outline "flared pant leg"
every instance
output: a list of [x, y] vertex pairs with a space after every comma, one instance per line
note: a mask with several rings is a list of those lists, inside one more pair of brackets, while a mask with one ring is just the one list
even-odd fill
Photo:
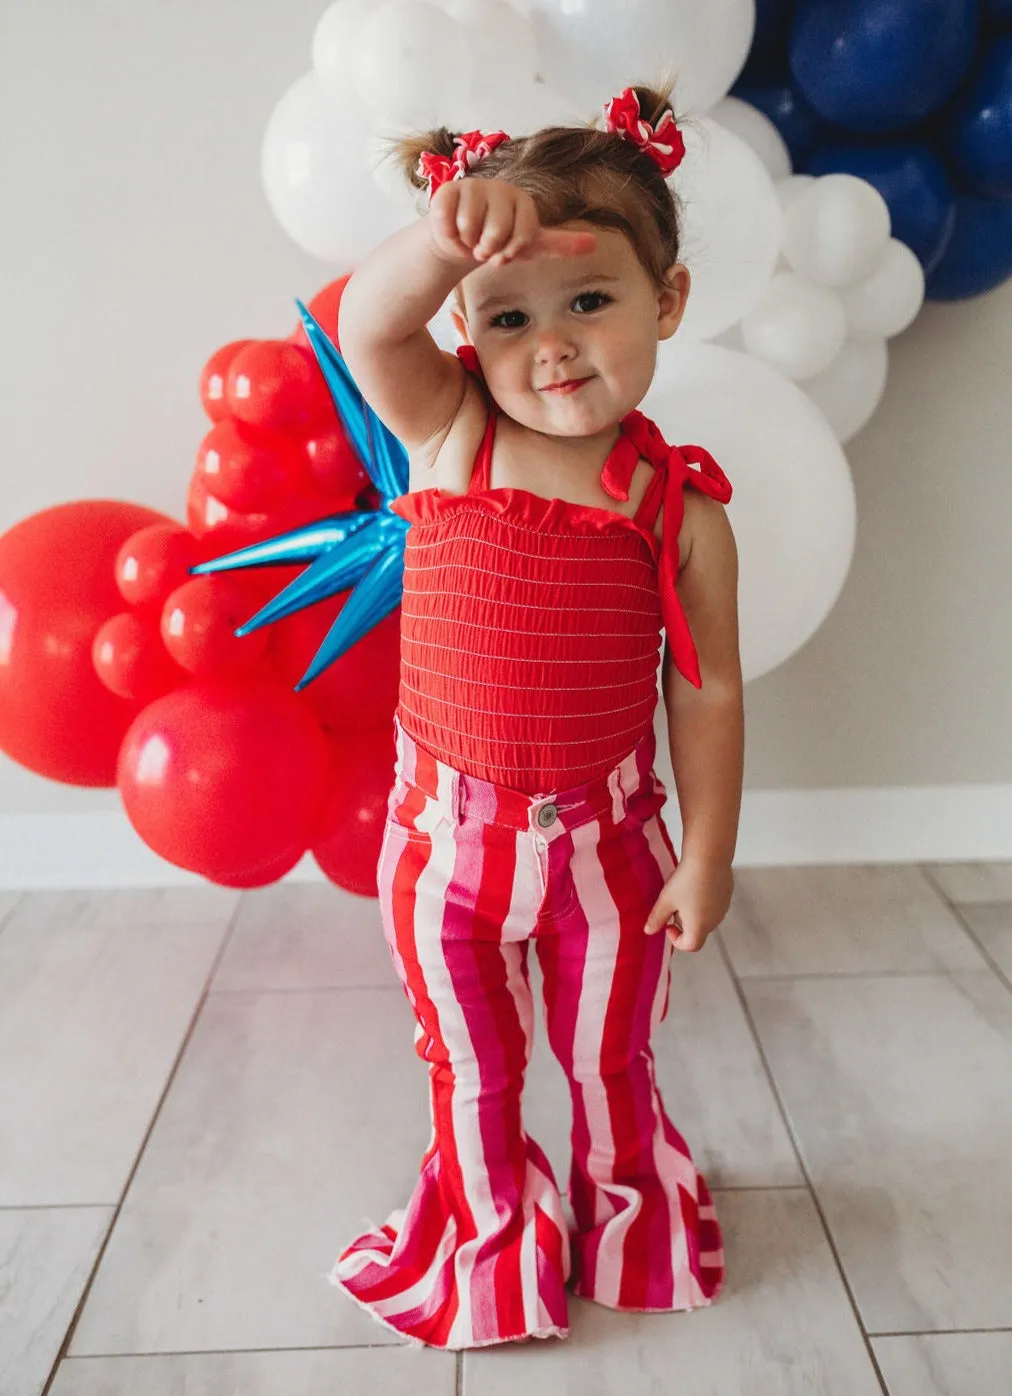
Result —
[[568, 1077], [573, 1107], [572, 1154], [569, 1195], [578, 1230], [572, 1238], [573, 1291], [613, 1309], [667, 1311], [703, 1307], [716, 1299], [724, 1279], [722, 1237], [707, 1184], [695, 1167], [688, 1146], [666, 1114], [657, 1085], [650, 1035], [667, 1013], [672, 947], [665, 933], [645, 936], [643, 926], [660, 890], [677, 863], [655, 800], [635, 799], [625, 820], [615, 824], [590, 823], [573, 830], [568, 843], [548, 850], [565, 862], [556, 872], [556, 884], [570, 888], [562, 910], [535, 938], [544, 978], [545, 1017], [550, 1045]]
[[[408, 1208], [391, 1215], [380, 1230], [359, 1236], [339, 1257], [330, 1278], [387, 1326], [413, 1340], [437, 1347], [470, 1348], [532, 1337], [564, 1336], [569, 1331], [565, 1287], [571, 1269], [568, 1231], [558, 1186], [546, 1156], [522, 1128], [521, 1095], [532, 1042], [533, 1004], [527, 970], [528, 942], [502, 939], [522, 914], [529, 884], [508, 858], [501, 861], [506, 881], [485, 882], [481, 906], [452, 875], [454, 844], [443, 836], [421, 839], [396, 824], [388, 828], [382, 866], [389, 880], [381, 892], [386, 930], [396, 969], [416, 1015], [415, 1048], [429, 1069], [432, 1134]], [[531, 877], [529, 918], [535, 918], [540, 890]]]

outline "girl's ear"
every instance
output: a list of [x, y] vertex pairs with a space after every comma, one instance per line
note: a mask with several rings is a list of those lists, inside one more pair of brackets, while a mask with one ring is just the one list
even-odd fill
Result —
[[457, 309], [451, 309], [450, 312], [451, 319], [458, 334], [462, 339], [464, 343], [470, 344], [471, 342], [468, 332], [467, 322], [462, 313]]
[[658, 339], [663, 340], [671, 337], [676, 331], [683, 316], [691, 284], [691, 278], [688, 269], [680, 263], [674, 263], [665, 274], [666, 285], [658, 292]]

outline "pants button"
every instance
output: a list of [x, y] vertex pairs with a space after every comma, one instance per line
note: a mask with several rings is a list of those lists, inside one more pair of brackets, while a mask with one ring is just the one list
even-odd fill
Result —
[[544, 828], [550, 827], [554, 823], [558, 816], [558, 807], [553, 803], [548, 803], [541, 807], [537, 813], [537, 820], [540, 826]]

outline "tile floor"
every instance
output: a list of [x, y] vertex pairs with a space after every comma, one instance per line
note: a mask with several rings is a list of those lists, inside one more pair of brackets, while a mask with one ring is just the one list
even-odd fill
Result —
[[[675, 1392], [698, 1396], [1008, 1396], [1012, 1391], [1012, 863], [1006, 864], [740, 870], [730, 917], [700, 956], [675, 956], [671, 1011], [655, 1042], [664, 1101], [713, 1186], [726, 1238], [728, 1285], [714, 1308], [669, 1316], [620, 1315], [572, 1300], [570, 1339], [451, 1355], [406, 1347], [328, 1284], [324, 1275], [347, 1239], [406, 1200], [428, 1137], [425, 1072], [412, 1049], [412, 1018], [381, 939], [376, 903], [321, 884], [280, 886], [245, 895], [209, 888], [137, 892], [0, 894], [0, 1393], [4, 1396], [418, 1396], [643, 1396]], [[540, 1026], [527, 1087], [527, 1125], [565, 1176], [568, 1099]]]

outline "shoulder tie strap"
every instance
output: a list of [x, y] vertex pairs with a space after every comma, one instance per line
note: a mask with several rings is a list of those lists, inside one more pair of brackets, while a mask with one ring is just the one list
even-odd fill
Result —
[[647, 459], [655, 469], [664, 469], [669, 450], [654, 423], [635, 410], [622, 419], [620, 426], [621, 433], [602, 469], [601, 482], [604, 489], [611, 497], [621, 501], [628, 501], [631, 482], [636, 465], [641, 457]]
[[487, 388], [476, 351], [471, 344], [457, 346], [456, 353], [465, 370], [476, 377], [486, 399], [488, 409], [485, 430], [474, 461], [466, 494], [470, 495], [487, 491], [490, 487], [490, 467], [496, 427], [497, 406]]
[[[658, 562], [661, 608], [673, 659], [680, 673], [697, 688], [702, 687], [698, 656], [677, 590], [679, 562], [678, 540], [684, 516], [684, 487], [689, 484], [725, 505], [732, 497], [732, 487], [726, 476], [708, 451], [696, 445], [668, 446], [655, 423], [636, 410], [621, 421], [623, 436], [635, 454], [627, 473], [612, 482], [620, 488], [624, 481], [625, 493], [613, 497], [627, 499], [629, 479], [640, 455], [664, 474], [664, 506], [663, 539]], [[623, 452], [619, 465], [625, 468], [626, 460]], [[698, 464], [698, 470], [689, 467]]]
[[456, 348], [456, 354], [465, 369], [484, 381], [479, 359], [475, 348], [469, 344], [462, 344]]
[[[684, 445], [671, 448], [673, 455], [678, 455], [681, 459], [684, 482], [692, 485], [722, 503], [727, 504], [732, 496], [732, 487], [727, 477], [709, 452], [704, 448], [697, 445]], [[697, 465], [701, 468], [697, 471], [689, 469], [689, 463]]]

